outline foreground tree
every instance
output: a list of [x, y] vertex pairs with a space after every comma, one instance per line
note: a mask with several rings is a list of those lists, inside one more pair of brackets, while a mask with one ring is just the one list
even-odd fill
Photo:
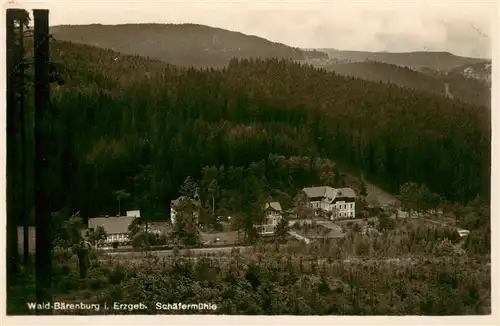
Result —
[[182, 185], [180, 189], [180, 194], [189, 198], [194, 198], [198, 190], [198, 186], [196, 182], [191, 176], [187, 176], [187, 177]]
[[185, 198], [181, 198], [179, 202], [174, 208], [176, 212], [176, 217], [175, 222], [171, 236], [179, 243], [179, 242], [185, 245], [192, 246], [196, 245], [200, 243], [200, 236], [198, 226], [198, 219], [200, 208], [192, 199], [184, 197]]
[[281, 241], [284, 241], [287, 237], [290, 230], [288, 219], [282, 217], [276, 227], [275, 234], [276, 238]]
[[398, 200], [400, 201], [402, 210], [407, 212], [409, 218], [411, 218], [412, 212], [417, 211], [419, 207], [420, 202], [419, 185], [413, 182], [407, 182], [401, 186], [399, 195], [398, 196]]
[[220, 189], [218, 183], [216, 179], [213, 179], [208, 186], [208, 192], [210, 196], [211, 200], [212, 208], [212, 215], [215, 219], [215, 202], [216, 198], [218, 198]]
[[93, 233], [91, 235], [90, 239], [93, 244], [97, 246], [101, 245], [106, 238], [107, 238], [107, 234], [105, 230], [102, 226], [97, 226], [97, 227]]
[[121, 201], [125, 199], [127, 199], [131, 197], [130, 193], [126, 192], [125, 188], [121, 190], [117, 190], [112, 193], [116, 196], [116, 197], [118, 205], [118, 209], [117, 216], [121, 216]]
[[302, 191], [300, 191], [296, 196], [294, 200], [294, 211], [297, 216], [297, 218], [305, 220], [306, 219], [312, 219], [314, 216], [314, 211], [310, 204], [309, 200], [306, 194]]
[[85, 227], [82, 219], [79, 215], [79, 211], [71, 216], [69, 220], [64, 223], [64, 228], [66, 232], [67, 246], [73, 253], [77, 255], [79, 264], [79, 273], [81, 278], [86, 278], [88, 270], [90, 266], [90, 255], [91, 245], [85, 238], [83, 234]]

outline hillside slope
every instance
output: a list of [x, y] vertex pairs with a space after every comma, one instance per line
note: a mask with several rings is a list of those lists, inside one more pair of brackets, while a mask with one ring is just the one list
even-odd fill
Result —
[[402, 53], [377, 52], [355, 51], [341, 51], [333, 49], [317, 49], [328, 54], [331, 59], [339, 60], [360, 61], [374, 61], [396, 65], [416, 69], [426, 68], [446, 72], [466, 64], [485, 63], [491, 63], [491, 60], [476, 58], [463, 57], [454, 55], [448, 52], [428, 52], [422, 51]]
[[[427, 184], [431, 190], [444, 195], [454, 201], [464, 201], [489, 191], [490, 111], [439, 96], [386, 84], [345, 77], [286, 60], [232, 60], [225, 70], [179, 69], [162, 62], [66, 42], [52, 42], [52, 58], [62, 69], [66, 84], [52, 87], [53, 116], [49, 117], [55, 136], [51, 165], [55, 174], [51, 176], [53, 208], [68, 205], [88, 216], [116, 212], [116, 199], [112, 192], [118, 189], [127, 189], [133, 195], [123, 205], [137, 207], [145, 204], [161, 207], [178, 194], [179, 187], [187, 175], [198, 176], [203, 167], [222, 166], [232, 179], [226, 180], [228, 184], [244, 180], [234, 166], [246, 166], [252, 168], [257, 179], [263, 173], [255, 162], [267, 161], [268, 168], [270, 154], [304, 157], [304, 162], [291, 162], [289, 167], [282, 167], [269, 173], [269, 184], [291, 194], [319, 178], [309, 168], [319, 157], [331, 159], [362, 173], [376, 184], [392, 192], [408, 180]], [[256, 182], [250, 178], [241, 184], [243, 194], [252, 191], [262, 195], [264, 190], [256, 190]]]
[[489, 84], [484, 81], [465, 77], [461, 74], [456, 72], [451, 72], [445, 73], [430, 69], [426, 69], [423, 71], [416, 71], [406, 67], [402, 67], [390, 64], [372, 61], [352, 62], [326, 62], [318, 60], [309, 60], [312, 65], [329, 71], [333, 71], [341, 75], [350, 76], [378, 82], [392, 83], [406, 88], [410, 88], [445, 96], [456, 98], [468, 103], [489, 107], [491, 104], [491, 89]]
[[67, 25], [50, 27], [50, 31], [56, 39], [86, 44], [109, 49], [126, 54], [133, 54], [153, 58], [160, 59], [175, 65], [187, 67], [210, 67], [219, 68], [227, 65], [231, 58], [254, 58], [288, 58], [296, 60], [304, 59], [304, 55], [302, 50], [290, 47], [279, 43], [275, 43], [259, 37], [202, 25], [190, 24], [139, 24], [109, 25], [93, 24], [91, 25]]
[[467, 77], [476, 79], [484, 81], [491, 84], [492, 71], [492, 67], [491, 62], [479, 62], [475, 63], [466, 64], [462, 65], [451, 70], [452, 72], [463, 75]]

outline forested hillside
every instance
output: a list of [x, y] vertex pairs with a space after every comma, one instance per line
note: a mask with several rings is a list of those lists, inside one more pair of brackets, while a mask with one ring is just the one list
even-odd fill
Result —
[[477, 58], [473, 58], [457, 56], [448, 52], [440, 52], [422, 51], [402, 53], [378, 52], [356, 51], [341, 51], [333, 49], [317, 49], [328, 54], [330, 58], [340, 60], [363, 61], [376, 61], [415, 69], [426, 68], [441, 71], [448, 71], [466, 64], [487, 63], [491, 63], [491, 60]]
[[453, 69], [452, 72], [466, 76], [475, 79], [484, 81], [491, 84], [492, 72], [492, 66], [491, 62], [479, 62], [477, 63], [465, 64]]
[[302, 50], [290, 47], [283, 44], [272, 42], [259, 37], [207, 26], [194, 24], [137, 24], [109, 25], [93, 24], [91, 25], [73, 25], [53, 26], [50, 30], [54, 37], [59, 40], [75, 42], [114, 50], [126, 54], [139, 55], [152, 58], [160, 59], [175, 65], [187, 67], [211, 67], [218, 68], [228, 65], [230, 58], [288, 58], [298, 60], [305, 58]]
[[[400, 88], [396, 86], [343, 77], [285, 60], [232, 60], [227, 68], [219, 70], [180, 70], [164, 63], [65, 42], [52, 42], [52, 60], [62, 67], [66, 84], [52, 88], [53, 115], [49, 118], [62, 145], [53, 156], [53, 207], [69, 206], [87, 216], [116, 211], [115, 189], [125, 189], [133, 195], [124, 205], [134, 205], [147, 195], [147, 205], [166, 208], [170, 200], [178, 195], [179, 186], [189, 174], [198, 179], [204, 166], [223, 166], [228, 170], [262, 160], [265, 168], [271, 168], [270, 153], [286, 156], [300, 156], [329, 158], [364, 174], [376, 183], [393, 192], [404, 182], [409, 180], [427, 184], [431, 190], [447, 196], [450, 201], [468, 201], [477, 194], [489, 197], [490, 144], [490, 118], [487, 110], [429, 94]], [[285, 178], [295, 177], [296, 169], [291, 166], [279, 172]], [[55, 172], [62, 163], [62, 175]], [[251, 182], [246, 189], [253, 189]]]
[[421, 71], [386, 63], [373, 61], [351, 62], [326, 62], [310, 61], [313, 65], [341, 74], [373, 81], [391, 83], [396, 84], [400, 86], [433, 93], [439, 95], [452, 97], [468, 103], [490, 107], [491, 103], [491, 89], [489, 84], [485, 81], [466, 77], [461, 73], [457, 71], [444, 73], [436, 70], [429, 69], [425, 69]]

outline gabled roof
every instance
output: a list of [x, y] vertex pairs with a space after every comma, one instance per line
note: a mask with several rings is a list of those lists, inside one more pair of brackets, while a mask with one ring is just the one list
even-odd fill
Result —
[[335, 199], [336, 195], [336, 191], [334, 188], [325, 186], [320, 186], [322, 187], [309, 187], [303, 188], [303, 190], [309, 198], [324, 198], [326, 201], [331, 202]]
[[121, 217], [108, 217], [88, 218], [88, 228], [94, 229], [98, 227], [98, 226], [102, 226], [108, 235], [113, 234], [128, 233], [128, 227], [136, 217], [130, 216], [123, 216]]
[[336, 189], [337, 193], [337, 197], [346, 198], [355, 198], [356, 196], [356, 194], [352, 188], [338, 188]]
[[326, 189], [328, 187], [306, 187], [301, 190], [310, 198], [325, 197]]
[[171, 201], [171, 206], [179, 205], [183, 200], [191, 200], [192, 203], [197, 206], [201, 206], [201, 202], [199, 200], [193, 199], [185, 196], [181, 196], [176, 199]]
[[301, 190], [310, 198], [320, 198], [325, 200], [331, 202], [337, 198], [355, 198], [356, 195], [353, 189], [349, 188], [334, 188], [326, 186], [322, 186], [318, 187], [306, 187]]
[[264, 208], [265, 210], [270, 209], [272, 209], [276, 211], [282, 211], [282, 208], [279, 202], [269, 202], [265, 204]]

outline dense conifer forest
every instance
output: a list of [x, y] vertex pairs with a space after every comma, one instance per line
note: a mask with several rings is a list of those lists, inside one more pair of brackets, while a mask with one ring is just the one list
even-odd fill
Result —
[[[155, 302], [216, 303], [216, 314], [287, 315], [465, 315], [465, 314], [490, 314], [490, 110], [424, 91], [340, 75], [283, 58], [231, 59], [226, 67], [198, 69], [177, 67], [161, 61], [63, 41], [51, 41], [52, 74], [59, 74], [66, 83], [51, 85], [51, 111], [41, 123], [52, 133], [50, 189], [54, 238], [52, 292], [55, 301], [104, 303], [110, 302], [142, 302], [148, 305], [148, 310], [128, 312], [104, 311], [79, 311], [82, 313], [158, 313]], [[438, 206], [443, 210], [443, 215], [454, 215], [454, 228], [439, 222], [430, 225], [422, 219], [392, 218], [387, 212], [375, 213], [341, 225], [343, 237], [318, 239], [307, 245], [277, 233], [266, 239], [257, 236], [242, 250], [232, 247], [230, 252], [198, 253], [184, 240], [173, 239], [171, 250], [156, 257], [153, 251], [123, 252], [124, 256], [109, 256], [99, 250], [89, 250], [87, 271], [82, 268], [84, 260], [80, 254], [85, 218], [117, 213], [117, 198], [121, 198], [121, 214], [127, 209], [140, 209], [144, 219], [168, 220], [170, 201], [182, 194], [192, 195], [196, 187], [205, 201], [198, 224], [184, 223], [198, 236], [204, 224], [204, 209], [217, 209], [217, 214], [236, 216], [239, 229], [251, 230], [263, 200], [277, 200], [298, 215], [308, 208], [300, 201], [299, 189], [312, 185], [351, 186], [367, 206], [365, 179], [393, 194], [400, 193], [403, 210], [425, 211], [429, 215]], [[30, 314], [25, 301], [35, 300], [33, 268], [27, 261], [21, 272], [9, 286], [9, 314]], [[430, 194], [432, 198], [449, 204], [418, 208], [421, 198], [411, 198], [415, 194]], [[471, 230], [466, 238], [461, 238], [455, 228], [462, 227]], [[29, 117], [33, 123], [33, 103], [27, 103]], [[137, 225], [128, 228], [130, 239], [132, 233], [139, 234]], [[25, 149], [28, 155], [33, 155], [33, 143]], [[179, 226], [168, 237], [178, 237]]]
[[[485, 80], [479, 80], [469, 77], [463, 76], [463, 70], [456, 69], [452, 72], [444, 72], [437, 70], [426, 69], [419, 71], [405, 67], [374, 61], [365, 61], [361, 62], [336, 62], [323, 64], [319, 63], [318, 65], [326, 70], [333, 71], [341, 75], [346, 75], [373, 81], [377, 81], [396, 84], [400, 86], [428, 92], [439, 95], [452, 97], [467, 103], [484, 106], [489, 108], [491, 105], [491, 85]], [[484, 63], [477, 64], [477, 66], [484, 65]]]
[[491, 63], [491, 60], [479, 58], [464, 57], [455, 55], [449, 52], [429, 51], [419, 51], [402, 53], [357, 51], [346, 51], [331, 49], [318, 49], [328, 54], [330, 58], [341, 60], [360, 61], [375, 61], [399, 66], [408, 67], [414, 69], [420, 69], [424, 68], [436, 70], [443, 72], [450, 71], [463, 66], [468, 65]]
[[269, 166], [269, 154], [328, 158], [357, 173], [362, 172], [368, 179], [395, 194], [402, 184], [409, 181], [426, 184], [431, 190], [444, 196], [451, 202], [467, 202], [477, 196], [489, 198], [490, 149], [490, 121], [489, 110], [431, 94], [339, 75], [282, 59], [232, 60], [225, 69], [180, 69], [162, 62], [66, 42], [52, 42], [52, 58], [66, 82], [63, 86], [52, 86], [53, 130], [61, 146], [54, 146], [54, 197], [54, 208], [67, 206], [80, 210], [84, 216], [116, 212], [113, 190], [124, 189], [132, 193], [132, 199], [124, 205], [136, 206], [140, 195], [138, 179], [154, 181], [150, 189], [155, 206], [167, 208], [169, 201], [177, 196], [179, 187], [188, 174], [198, 178], [203, 167], [248, 165], [263, 160]]

